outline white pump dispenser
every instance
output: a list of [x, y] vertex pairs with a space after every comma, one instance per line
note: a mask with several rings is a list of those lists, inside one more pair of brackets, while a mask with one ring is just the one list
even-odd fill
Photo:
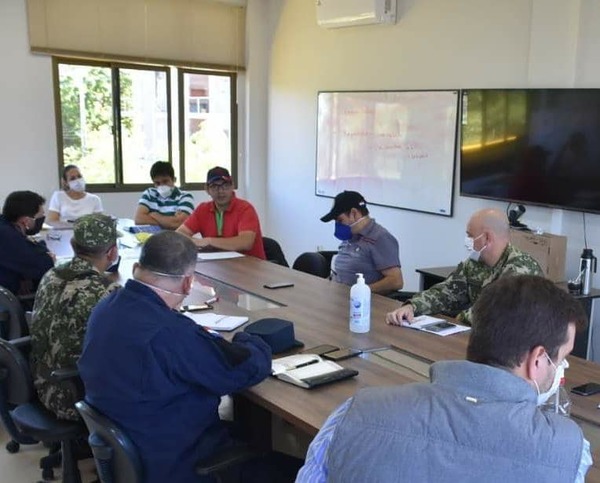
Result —
[[370, 316], [371, 294], [370, 287], [366, 284], [362, 273], [357, 273], [357, 282], [351, 287], [350, 294], [350, 301], [349, 324], [350, 331], [357, 333], [365, 333], [370, 331]]

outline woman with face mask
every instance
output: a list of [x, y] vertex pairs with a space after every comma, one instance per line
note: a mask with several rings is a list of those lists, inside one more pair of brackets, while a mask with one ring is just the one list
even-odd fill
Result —
[[63, 170], [61, 182], [63, 190], [54, 192], [49, 203], [47, 220], [48, 222], [67, 221], [74, 221], [84, 215], [103, 212], [102, 204], [100, 198], [96, 195], [85, 192], [86, 184], [78, 167], [74, 165], [68, 165]]

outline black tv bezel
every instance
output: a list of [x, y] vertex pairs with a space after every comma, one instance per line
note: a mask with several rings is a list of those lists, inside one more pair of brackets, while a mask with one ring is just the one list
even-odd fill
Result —
[[[498, 197], [482, 195], [477, 195], [469, 193], [464, 193], [462, 186], [463, 181], [462, 174], [462, 155], [463, 125], [461, 120], [459, 128], [458, 151], [459, 181], [459, 196], [467, 198], [481, 199], [526, 205], [536, 206], [555, 209], [560, 209], [573, 212], [585, 213], [600, 214], [600, 208], [597, 210], [564, 205], [538, 202], [514, 198], [504, 197]], [[542, 87], [538, 88], [534, 87], [520, 88], [498, 88], [490, 87], [488, 88], [469, 88], [460, 90], [460, 111], [459, 116], [462, 121], [464, 107], [463, 96], [469, 91], [551, 91], [566, 91], [570, 90], [587, 91], [598, 91], [600, 94], [600, 88], [589, 88], [585, 87], [579, 88], [560, 88]]]

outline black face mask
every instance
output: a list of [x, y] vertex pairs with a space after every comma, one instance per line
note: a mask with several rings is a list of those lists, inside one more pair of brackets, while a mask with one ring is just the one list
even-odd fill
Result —
[[35, 223], [33, 227], [31, 228], [26, 229], [25, 234], [29, 236], [35, 235], [39, 233], [41, 231], [43, 224], [45, 220], [45, 216], [43, 216], [38, 218], [34, 218]]

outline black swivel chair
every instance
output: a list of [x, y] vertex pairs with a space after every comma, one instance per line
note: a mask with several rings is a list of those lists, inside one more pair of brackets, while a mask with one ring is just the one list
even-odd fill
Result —
[[9, 290], [0, 285], [0, 338], [7, 340], [11, 340], [29, 335], [29, 328], [27, 318], [27, 314], [23, 308], [19, 299]]
[[287, 261], [280, 245], [276, 240], [267, 237], [263, 237], [263, 245], [266, 256], [267, 261], [269, 261], [286, 267], [290, 267]]
[[99, 478], [102, 483], [141, 483], [143, 479], [142, 464], [136, 447], [119, 426], [84, 401], [80, 401], [75, 404], [76, 408], [82, 417], [89, 431], [88, 441], [93, 453]]
[[53, 443], [60, 441], [61, 445], [60, 453], [52, 453], [40, 461], [43, 479], [53, 479], [53, 467], [62, 459], [63, 483], [82, 483], [75, 456], [75, 441], [86, 434], [85, 426], [79, 422], [59, 420], [40, 403], [35, 392], [25, 350], [30, 346], [30, 337], [8, 341], [0, 339], [0, 418], [13, 440], [21, 444], [32, 444], [36, 442]]
[[[96, 409], [84, 401], [78, 401], [75, 406], [84, 420], [89, 432], [88, 441], [92, 450], [101, 483], [141, 483], [143, 479], [143, 468], [137, 448], [134, 444], [119, 426]], [[219, 452], [212, 457], [198, 463], [196, 470], [198, 474], [206, 476], [211, 475], [219, 482], [227, 483], [231, 481], [240, 481], [235, 466], [259, 455], [246, 445], [236, 445]]]
[[304, 252], [295, 260], [292, 268], [297, 270], [324, 278], [330, 278], [330, 265], [325, 257], [321, 254], [317, 252]]

